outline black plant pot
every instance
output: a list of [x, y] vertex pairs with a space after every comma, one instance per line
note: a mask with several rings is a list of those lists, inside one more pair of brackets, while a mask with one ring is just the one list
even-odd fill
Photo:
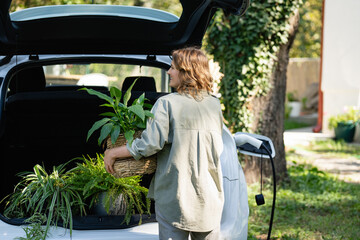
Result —
[[335, 129], [335, 136], [336, 140], [340, 140], [342, 139], [346, 142], [352, 142], [354, 138], [355, 129], [356, 127], [355, 123], [351, 122], [339, 122], [337, 127]]

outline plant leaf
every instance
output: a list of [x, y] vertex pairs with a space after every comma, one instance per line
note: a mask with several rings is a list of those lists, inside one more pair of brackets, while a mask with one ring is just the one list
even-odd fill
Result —
[[108, 118], [104, 118], [94, 123], [90, 130], [88, 131], [87, 140], [87, 142], [89, 138], [93, 133], [95, 131], [105, 124], [111, 120]]
[[53, 194], [52, 200], [50, 205], [49, 210], [48, 217], [45, 230], [44, 236], [46, 236], [50, 227], [51, 221], [53, 216], [55, 204], [58, 196], [58, 192], [56, 190]]
[[134, 85], [138, 79], [139, 78], [136, 78], [130, 87], [129, 87], [124, 96], [123, 102], [126, 107], [127, 105], [127, 104], [131, 96], [131, 91]]
[[67, 227], [69, 223], [70, 227], [70, 236], [72, 236], [73, 225], [73, 221], [72, 214], [71, 205], [69, 201], [70, 196], [69, 195], [68, 193], [65, 193], [64, 196], [66, 211], [67, 215], [66, 213], [66, 219], [64, 219], [65, 227]]
[[113, 108], [113, 105], [109, 104], [102, 104], [98, 106], [103, 107], [109, 107]]
[[148, 109], [152, 109], [153, 105], [148, 103], [144, 103], [144, 107]]
[[154, 114], [152, 113], [150, 112], [152, 111], [146, 110], [144, 112], [147, 117], [154, 118]]
[[108, 123], [104, 125], [101, 129], [100, 136], [98, 140], [98, 144], [101, 145], [102, 141], [108, 136], [109, 136], [110, 133], [113, 127], [113, 123]]
[[120, 127], [119, 125], [115, 125], [112, 129], [111, 134], [111, 140], [112, 144], [115, 144], [116, 141], [119, 136], [120, 132]]
[[122, 96], [122, 94], [121, 90], [115, 87], [111, 87], [110, 90], [111, 96], [114, 97], [119, 98], [119, 100]]
[[136, 99], [136, 101], [134, 101], [133, 105], [137, 104], [143, 106], [144, 105], [145, 97], [145, 93], [144, 93], [140, 95], [139, 98]]
[[128, 108], [128, 109], [139, 117], [143, 122], [145, 119], [145, 113], [143, 109], [140, 105], [134, 105], [129, 107]]
[[126, 105], [122, 104], [124, 103], [119, 102], [117, 106], [121, 107], [122, 108], [126, 108]]
[[121, 89], [120, 91], [119, 89], [115, 87], [111, 87], [110, 89], [110, 93], [112, 98], [115, 98], [115, 102], [114, 100], [115, 104], [113, 105], [118, 106], [119, 103], [121, 99], [122, 95]]
[[95, 90], [86, 88], [82, 88], [78, 90], [83, 90], [87, 91], [88, 94], [97, 96], [98, 97], [101, 99], [105, 100], [111, 104], [113, 103], [113, 99], [107, 95]]
[[128, 142], [131, 147], [131, 145], [133, 141], [133, 137], [135, 132], [134, 130], [128, 130], [130, 131], [125, 132], [124, 137], [125, 135], [125, 138]]
[[146, 127], [146, 123], [144, 122], [140, 122], [135, 125], [140, 129], [145, 129]]

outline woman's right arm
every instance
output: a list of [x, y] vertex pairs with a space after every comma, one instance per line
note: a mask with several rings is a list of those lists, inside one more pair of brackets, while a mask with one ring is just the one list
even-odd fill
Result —
[[119, 159], [132, 157], [132, 156], [124, 144], [123, 146], [117, 147], [111, 149], [107, 149], [104, 153], [104, 160], [105, 168], [107, 172], [112, 174], [115, 173], [113, 166], [115, 162], [116, 159]]
[[134, 140], [131, 146], [127, 143], [127, 148], [130, 154], [137, 160], [143, 157], [151, 156], [161, 150], [168, 141], [169, 133], [169, 124], [168, 101], [161, 98], [154, 104], [151, 112], [154, 114], [154, 118], [148, 119], [146, 129], [142, 133], [141, 138]]

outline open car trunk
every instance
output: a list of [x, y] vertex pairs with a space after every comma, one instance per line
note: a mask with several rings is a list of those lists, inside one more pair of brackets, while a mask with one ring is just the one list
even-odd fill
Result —
[[208, 25], [217, 8], [221, 8], [228, 13], [243, 14], [249, 5], [249, 0], [180, 0], [183, 10], [180, 18], [162, 11], [138, 7], [97, 5], [77, 5], [49, 6], [26, 9], [9, 15], [9, 7], [12, 0], [3, 0], [0, 4], [0, 54], [6, 55], [11, 54], [74, 53], [101, 53], [158, 54], [168, 54], [174, 49], [192, 45], [200, 45]]
[[[93, 136], [86, 140], [88, 132], [94, 123], [103, 117], [98, 114], [109, 111], [109, 107], [100, 107], [105, 101], [84, 91], [78, 91], [83, 85], [58, 85], [59, 79], [54, 80], [45, 75], [43, 65], [28, 66], [17, 72], [10, 73], [6, 95], [2, 114], [0, 142], [0, 157], [3, 161], [3, 165], [0, 171], [0, 199], [13, 192], [15, 186], [20, 180], [17, 174], [24, 171], [33, 171], [33, 167], [37, 164], [43, 165], [48, 172], [52, 171], [53, 167], [83, 156], [96, 157], [97, 154], [105, 152], [103, 146], [99, 146], [97, 139], [100, 134], [95, 132]], [[129, 224], [123, 223], [124, 215], [113, 216], [109, 215], [96, 215], [90, 210], [87, 217], [74, 216], [74, 229], [120, 229], [138, 225], [140, 218], [138, 214], [133, 215]], [[152, 104], [167, 92], [156, 91], [156, 82], [146, 84], [154, 78], [147, 76], [137, 80], [139, 84], [134, 85], [129, 104], [144, 93], [148, 103]], [[148, 188], [153, 174], [142, 176], [141, 185]], [[25, 219], [8, 219], [0, 215], [3, 221], [13, 224], [23, 224]], [[107, 86], [95, 86], [85, 86], [94, 89], [110, 96]], [[142, 214], [142, 223], [155, 221], [155, 216]], [[159, 77], [160, 71], [164, 72], [168, 65], [161, 63], [156, 63], [165, 69], [159, 68], [155, 77]], [[76, 161], [66, 166], [68, 170], [75, 165]], [[4, 202], [1, 206], [1, 213], [4, 209]], [[133, 81], [137, 77], [130, 77], [129, 80]], [[71, 66], [77, 63], [74, 59]], [[126, 84], [122, 81], [123, 89]], [[151, 212], [155, 213], [152, 205]], [[161, 81], [167, 81], [166, 77]], [[84, 63], [84, 58], [80, 63]], [[66, 77], [63, 78], [68, 81]]]

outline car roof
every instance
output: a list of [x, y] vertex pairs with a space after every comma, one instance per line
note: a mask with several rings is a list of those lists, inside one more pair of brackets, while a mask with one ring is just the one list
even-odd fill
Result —
[[172, 50], [186, 46], [195, 45], [200, 46], [207, 27], [216, 9], [221, 8], [230, 13], [243, 14], [249, 4], [249, 0], [179, 0], [184, 10], [179, 18], [172, 14], [160, 10], [133, 6], [101, 5], [97, 4], [91, 5], [87, 4], [81, 5], [62, 5], [35, 7], [18, 11], [10, 14], [9, 9], [12, 0], [1, 0], [0, 5], [0, 55], [31, 54], [55, 54], [60, 53], [79, 54], [155, 54], [170, 54]]

